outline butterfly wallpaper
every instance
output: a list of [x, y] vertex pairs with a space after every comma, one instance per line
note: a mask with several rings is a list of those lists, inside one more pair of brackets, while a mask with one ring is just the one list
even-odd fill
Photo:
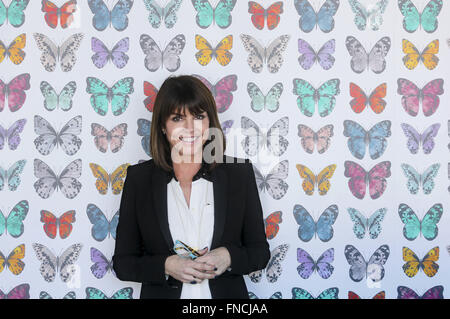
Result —
[[0, 0], [0, 299], [139, 299], [141, 283], [118, 281], [112, 265], [121, 196], [128, 166], [150, 159], [149, 145], [153, 107], [159, 88], [168, 76], [186, 74], [199, 78], [212, 92], [227, 141], [226, 155], [252, 159], [271, 255], [267, 268], [245, 275], [250, 299], [427, 299], [450, 298], [450, 76], [450, 4], [443, 0], [254, 0]]

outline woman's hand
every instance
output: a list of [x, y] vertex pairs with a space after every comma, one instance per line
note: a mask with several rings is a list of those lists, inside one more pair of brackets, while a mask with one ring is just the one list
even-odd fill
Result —
[[208, 265], [214, 269], [213, 273], [217, 276], [221, 275], [226, 269], [230, 267], [231, 263], [231, 257], [227, 248], [223, 247], [219, 247], [207, 253], [202, 254], [202, 256], [195, 259], [195, 262], [198, 263]]

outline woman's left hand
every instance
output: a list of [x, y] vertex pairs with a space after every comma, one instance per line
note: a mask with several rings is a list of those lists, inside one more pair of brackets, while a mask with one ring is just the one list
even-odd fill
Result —
[[223, 247], [219, 247], [209, 252], [202, 256], [195, 259], [195, 263], [196, 262], [206, 263], [215, 267], [216, 268], [214, 272], [217, 276], [221, 275], [231, 264], [231, 257], [229, 253], [227, 248]]

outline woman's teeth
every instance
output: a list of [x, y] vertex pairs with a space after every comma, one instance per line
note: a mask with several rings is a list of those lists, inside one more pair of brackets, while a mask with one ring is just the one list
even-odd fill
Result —
[[181, 140], [186, 143], [192, 143], [199, 138], [197, 137], [180, 137]]

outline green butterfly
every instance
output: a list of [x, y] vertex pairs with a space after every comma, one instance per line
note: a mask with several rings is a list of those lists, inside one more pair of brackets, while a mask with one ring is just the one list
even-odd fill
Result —
[[315, 105], [317, 102], [319, 115], [322, 117], [329, 115], [333, 110], [336, 104], [335, 96], [341, 93], [339, 88], [340, 80], [338, 79], [331, 79], [324, 83], [317, 89], [316, 89], [308, 82], [302, 79], [296, 79], [293, 80], [293, 94], [298, 95], [297, 104], [301, 112], [306, 116], [311, 117], [314, 113], [315, 109]]
[[320, 293], [317, 297], [312, 296], [309, 292], [304, 289], [296, 287], [292, 287], [292, 299], [338, 299], [339, 290], [337, 287], [329, 288]]
[[59, 94], [55, 90], [47, 81], [41, 81], [40, 88], [41, 92], [45, 99], [44, 102], [44, 108], [49, 111], [54, 111], [58, 106], [61, 110], [66, 111], [71, 110], [73, 103], [72, 99], [76, 91], [77, 86], [75, 81], [71, 81], [65, 85]]
[[133, 299], [133, 289], [130, 287], [126, 287], [121, 289], [116, 292], [110, 297], [106, 296], [102, 291], [96, 288], [91, 287], [87, 287], [86, 290], [86, 299]]
[[22, 222], [26, 217], [29, 210], [29, 205], [27, 200], [22, 200], [15, 205], [6, 219], [3, 214], [0, 210], [0, 237], [5, 231], [15, 238], [16, 238], [22, 235], [24, 231], [24, 226]]
[[421, 14], [418, 11], [418, 10], [411, 0], [398, 0], [398, 5], [401, 12], [404, 17], [403, 22], [403, 26], [405, 30], [410, 33], [415, 32], [421, 25], [424, 30], [428, 33], [432, 33], [437, 29], [438, 25], [437, 17], [442, 9], [443, 4], [443, 0], [432, 0], [428, 2]]
[[229, 27], [232, 21], [231, 12], [235, 5], [237, 0], [220, 0], [217, 4], [215, 8], [212, 7], [208, 0], [191, 0], [194, 7], [197, 12], [196, 19], [197, 25], [201, 28], [206, 28], [210, 26], [214, 21], [219, 27], [223, 29]]
[[280, 82], [276, 83], [269, 91], [265, 96], [258, 86], [254, 82], [249, 82], [247, 86], [247, 92], [252, 99], [251, 104], [252, 111], [259, 112], [265, 108], [270, 112], [274, 112], [278, 110], [279, 106], [279, 99], [283, 91], [283, 84]]
[[430, 208], [421, 221], [419, 219], [415, 212], [407, 205], [403, 203], [399, 205], [398, 212], [400, 217], [402, 221], [405, 225], [403, 229], [403, 234], [406, 239], [411, 241], [417, 238], [421, 231], [424, 237], [424, 238], [430, 241], [436, 238], [438, 234], [438, 229], [437, 224], [440, 220], [443, 213], [443, 206], [439, 203], [435, 204]]
[[25, 16], [23, 11], [25, 10], [30, 0], [12, 0], [8, 8], [4, 4], [2, 0], [0, 0], [0, 27], [4, 24], [7, 19], [13, 27], [18, 27], [22, 26], [25, 21]]
[[94, 77], [87, 77], [87, 84], [86, 93], [92, 94], [90, 100], [94, 111], [103, 116], [107, 114], [109, 102], [111, 104], [111, 108], [114, 115], [117, 116], [123, 113], [128, 107], [130, 100], [128, 95], [134, 92], [133, 84], [135, 80], [131, 77], [127, 77], [118, 81], [110, 88], [102, 81]]

